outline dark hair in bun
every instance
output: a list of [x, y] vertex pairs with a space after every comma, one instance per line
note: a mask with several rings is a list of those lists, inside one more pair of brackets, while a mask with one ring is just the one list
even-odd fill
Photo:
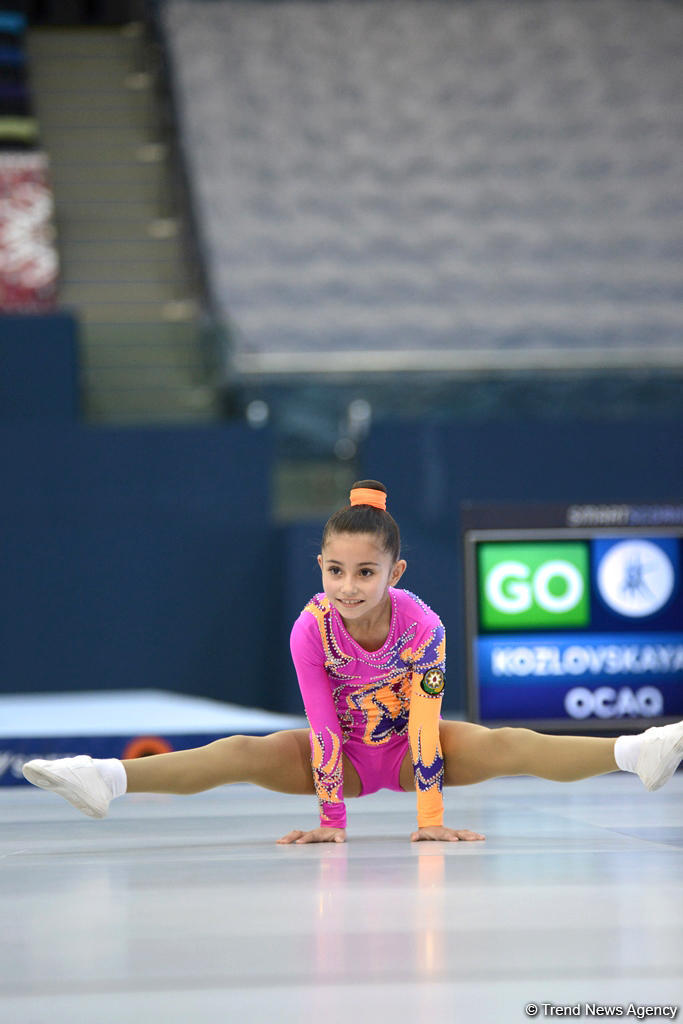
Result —
[[[400, 558], [400, 532], [397, 523], [385, 509], [370, 504], [356, 503], [342, 508], [331, 516], [324, 527], [321, 545], [323, 549], [329, 537], [333, 534], [341, 533], [354, 534], [369, 534], [376, 537], [383, 551], [390, 553], [394, 562]], [[386, 487], [380, 482], [373, 480], [362, 480], [353, 484], [352, 492], [358, 489], [380, 492], [377, 497], [381, 502], [381, 495], [387, 495]]]

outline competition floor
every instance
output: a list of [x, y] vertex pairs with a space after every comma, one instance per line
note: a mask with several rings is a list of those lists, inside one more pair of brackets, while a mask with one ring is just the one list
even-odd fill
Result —
[[288, 797], [240, 785], [190, 797], [129, 796], [115, 802], [106, 821], [88, 820], [54, 795], [23, 787], [0, 788], [0, 1019], [7, 1024], [116, 1024], [162, 1020], [166, 1024], [336, 1022], [523, 1022], [527, 1003], [540, 1005], [536, 1020], [549, 1018], [541, 1004], [599, 1003], [622, 1007], [624, 1020], [636, 1020], [628, 1005], [683, 1005], [683, 772], [665, 788], [649, 795], [634, 776], [615, 775], [564, 786], [527, 778], [498, 780], [446, 794], [447, 822], [485, 832], [488, 841], [476, 844], [409, 844], [414, 812], [412, 795], [381, 793], [350, 803], [349, 842], [344, 846], [279, 847], [273, 841], [292, 828], [313, 825], [316, 811], [310, 798]]

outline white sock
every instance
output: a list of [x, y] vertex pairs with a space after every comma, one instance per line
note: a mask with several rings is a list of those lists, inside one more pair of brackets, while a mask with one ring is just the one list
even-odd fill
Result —
[[635, 735], [623, 735], [618, 737], [615, 743], [614, 751], [614, 755], [617, 765], [621, 770], [636, 773], [638, 758], [642, 741], [643, 734]]
[[100, 773], [110, 789], [112, 798], [125, 794], [127, 787], [127, 778], [124, 766], [121, 760], [114, 758], [110, 759], [94, 759]]

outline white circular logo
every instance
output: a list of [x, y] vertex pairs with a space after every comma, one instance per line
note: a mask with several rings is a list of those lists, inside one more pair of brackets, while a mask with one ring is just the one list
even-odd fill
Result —
[[627, 540], [616, 544], [608, 550], [598, 566], [597, 583], [601, 596], [609, 607], [621, 615], [635, 618], [648, 616], [661, 609], [668, 601], [673, 591], [675, 580], [674, 568], [666, 553], [658, 546], [646, 540]]

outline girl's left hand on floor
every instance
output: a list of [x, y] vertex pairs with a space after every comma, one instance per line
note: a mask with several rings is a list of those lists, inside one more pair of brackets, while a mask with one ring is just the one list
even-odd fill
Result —
[[467, 841], [467, 842], [484, 840], [485, 836], [467, 829], [463, 830], [456, 830], [443, 826], [418, 827], [417, 831], [411, 834], [411, 842], [428, 841], [444, 841], [448, 842]]
[[275, 842], [278, 844], [302, 844], [328, 842], [343, 843], [346, 841], [346, 833], [344, 829], [328, 827], [320, 827], [309, 831], [294, 830]]

